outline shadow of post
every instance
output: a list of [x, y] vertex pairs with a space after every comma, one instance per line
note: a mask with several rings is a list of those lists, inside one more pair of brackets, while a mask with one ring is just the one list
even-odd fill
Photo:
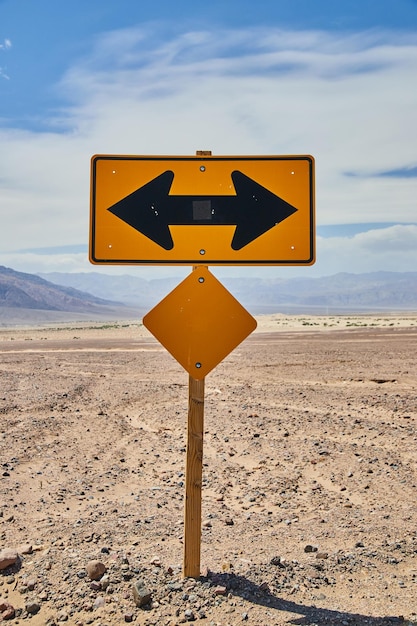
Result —
[[382, 616], [378, 617], [315, 607], [315, 605], [307, 605], [284, 599], [273, 594], [265, 583], [259, 586], [244, 576], [238, 575], [232, 572], [222, 573], [209, 572], [206, 578], [201, 578], [213, 584], [223, 586], [235, 596], [241, 597], [249, 602], [280, 612], [285, 612], [297, 614], [301, 616], [286, 621], [286, 623], [302, 626], [340, 625], [347, 626], [404, 626], [405, 622], [402, 616]]

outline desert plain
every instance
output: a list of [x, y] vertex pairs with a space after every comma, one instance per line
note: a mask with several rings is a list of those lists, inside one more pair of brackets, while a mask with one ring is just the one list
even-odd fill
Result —
[[[243, 624], [261, 626], [333, 624], [382, 626], [417, 624], [417, 366], [417, 313], [400, 315], [348, 316], [258, 316], [258, 329], [214, 369], [205, 379], [201, 552], [201, 578], [183, 578], [185, 470], [189, 376], [137, 320], [129, 322], [68, 324], [0, 328], [0, 551], [16, 551], [16, 561], [0, 570], [1, 606], [15, 609], [8, 624], [103, 624], [173, 625], [191, 622], [212, 626]], [[144, 606], [136, 606], [133, 586], [145, 588], [149, 596]], [[96, 578], [87, 567], [98, 560], [102, 569]]]

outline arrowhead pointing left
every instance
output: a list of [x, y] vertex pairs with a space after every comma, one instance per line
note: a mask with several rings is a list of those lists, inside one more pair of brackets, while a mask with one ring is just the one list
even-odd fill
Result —
[[163, 173], [107, 209], [111, 213], [162, 247], [167, 250], [171, 250], [174, 246], [169, 227], [169, 218], [166, 200], [170, 190], [174, 176], [173, 172], [168, 170]]
[[231, 246], [233, 250], [239, 250], [250, 243], [298, 210], [296, 208], [255, 181], [236, 169], [231, 175], [236, 191], [238, 202], [238, 216], [236, 228], [232, 241]]

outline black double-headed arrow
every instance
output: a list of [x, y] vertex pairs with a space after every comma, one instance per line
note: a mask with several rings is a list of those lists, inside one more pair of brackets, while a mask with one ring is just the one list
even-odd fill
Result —
[[231, 175], [237, 195], [205, 196], [181, 195], [169, 195], [174, 176], [173, 172], [168, 170], [108, 208], [110, 212], [166, 250], [172, 250], [174, 244], [169, 227], [171, 225], [237, 225], [231, 244], [232, 250], [239, 250], [296, 212], [296, 208], [239, 171], [233, 171]]

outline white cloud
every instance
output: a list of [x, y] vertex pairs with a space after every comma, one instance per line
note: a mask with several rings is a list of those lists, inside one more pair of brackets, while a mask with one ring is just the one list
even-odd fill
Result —
[[80, 272], [91, 271], [92, 268], [88, 261], [86, 254], [37, 254], [33, 252], [17, 252], [13, 253], [0, 253], [0, 265], [12, 268], [18, 271], [30, 273], [57, 272]]
[[[50, 133], [0, 130], [0, 211], [3, 217], [0, 241], [2, 251], [88, 242], [89, 160], [94, 153], [139, 154], [194, 154], [196, 149], [212, 149], [214, 154], [313, 154], [316, 159], [317, 220], [319, 224], [374, 222], [413, 222], [416, 218], [415, 179], [374, 177], [373, 173], [416, 165], [415, 146], [417, 142], [415, 72], [417, 57], [417, 38], [391, 32], [370, 32], [346, 35], [317, 32], [290, 32], [274, 29], [188, 32], [174, 35], [150, 26], [108, 33], [94, 40], [89, 58], [82, 59], [72, 66], [55, 89], [68, 100], [68, 107], [50, 122]], [[330, 239], [321, 242], [323, 256], [348, 269], [352, 263], [361, 264], [361, 272], [378, 262], [402, 268], [401, 250], [386, 252], [387, 241], [377, 237], [372, 236], [373, 249], [367, 251], [359, 239], [344, 241], [332, 248]], [[415, 260], [414, 250], [403, 250], [403, 255]], [[398, 237], [409, 237], [410, 230], [396, 232]], [[76, 259], [65, 259], [74, 268]], [[352, 171], [362, 175], [347, 176]], [[349, 255], [361, 252], [355, 259]]]
[[352, 237], [318, 238], [317, 247], [317, 262], [313, 274], [318, 275], [332, 274], [342, 271], [357, 273], [382, 270], [403, 272], [412, 271], [417, 271], [417, 225], [395, 225], [384, 229], [378, 229], [356, 234]]

